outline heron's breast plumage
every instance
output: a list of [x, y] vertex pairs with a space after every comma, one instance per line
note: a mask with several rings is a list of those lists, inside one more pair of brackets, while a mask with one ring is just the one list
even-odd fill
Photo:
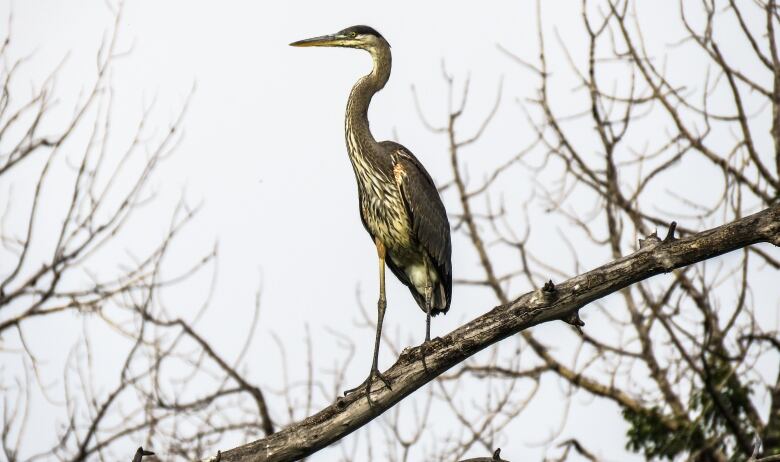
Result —
[[361, 214], [366, 225], [371, 234], [382, 240], [386, 247], [390, 250], [409, 247], [412, 241], [410, 222], [399, 189], [392, 175], [392, 168], [384, 169], [380, 166], [372, 164], [370, 159], [360, 155], [355, 155], [359, 147], [354, 136], [348, 136], [348, 149], [358, 185]]

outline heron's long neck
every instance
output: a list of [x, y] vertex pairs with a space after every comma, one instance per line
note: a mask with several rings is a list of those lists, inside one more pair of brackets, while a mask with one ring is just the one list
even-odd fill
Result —
[[389, 48], [384, 47], [371, 50], [373, 65], [371, 73], [359, 79], [353, 87], [347, 104], [345, 125], [348, 150], [354, 166], [355, 157], [363, 158], [372, 154], [378, 153], [377, 143], [370, 131], [367, 112], [372, 96], [384, 87], [389, 78], [391, 67], [391, 56]]

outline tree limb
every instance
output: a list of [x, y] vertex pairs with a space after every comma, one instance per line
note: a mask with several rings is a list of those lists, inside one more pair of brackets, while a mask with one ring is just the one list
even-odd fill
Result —
[[383, 373], [392, 383], [392, 391], [376, 382], [368, 400], [363, 389], [331, 405], [320, 412], [267, 437], [221, 453], [220, 462], [247, 461], [282, 461], [297, 460], [333, 443], [369, 422], [410, 394], [460, 362], [493, 344], [538, 324], [554, 320], [572, 319], [579, 309], [596, 300], [642, 280], [758, 243], [766, 241], [780, 247], [780, 205], [776, 204], [769, 208], [731, 223], [679, 239], [657, 242], [591, 271], [570, 279], [555, 287], [526, 293], [510, 303], [498, 306], [441, 338], [433, 339], [425, 359], [426, 369], [421, 360], [419, 347], [405, 349], [392, 367]]

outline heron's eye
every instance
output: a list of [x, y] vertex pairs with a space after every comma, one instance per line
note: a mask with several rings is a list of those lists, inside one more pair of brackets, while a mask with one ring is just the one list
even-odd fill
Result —
[[352, 31], [348, 33], [348, 36], [351, 38], [356, 38], [357, 34], [355, 31]]

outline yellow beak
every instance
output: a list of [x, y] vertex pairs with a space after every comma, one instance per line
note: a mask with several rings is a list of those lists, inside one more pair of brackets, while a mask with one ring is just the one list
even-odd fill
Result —
[[341, 45], [343, 38], [336, 35], [325, 35], [323, 36], [315, 37], [301, 40], [291, 43], [290, 42], [290, 46], [299, 47], [326, 46], [337, 46]]

